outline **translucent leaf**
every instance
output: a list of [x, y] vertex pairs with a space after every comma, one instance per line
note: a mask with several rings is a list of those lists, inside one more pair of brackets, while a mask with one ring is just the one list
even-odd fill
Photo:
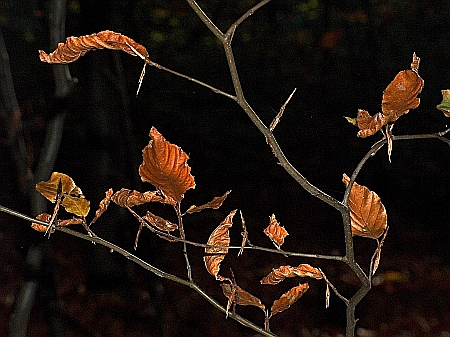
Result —
[[42, 181], [36, 184], [36, 190], [50, 201], [54, 203], [56, 200], [57, 192], [60, 181], [61, 181], [62, 193], [67, 194], [81, 195], [82, 193], [80, 189], [76, 185], [71, 177], [63, 173], [53, 172], [49, 180], [47, 181]]
[[85, 199], [83, 195], [79, 196], [66, 195], [63, 200], [61, 204], [64, 207], [67, 212], [74, 214], [78, 216], [86, 217], [89, 212], [90, 208], [90, 203], [89, 201]]
[[271, 315], [274, 315], [287, 309], [292, 305], [307, 291], [309, 287], [308, 283], [304, 283], [292, 288], [287, 292], [282, 295], [279, 300], [275, 300], [271, 308]]
[[187, 190], [195, 187], [194, 177], [190, 173], [191, 169], [187, 164], [188, 156], [181, 148], [176, 145], [169, 143], [153, 126], [150, 132], [151, 139], [149, 143], [143, 150], [143, 163], [139, 166], [139, 171], [142, 181], [151, 183], [159, 190], [179, 203], [183, 198], [184, 194]]
[[[207, 244], [214, 246], [224, 246], [228, 247], [230, 243], [229, 228], [232, 227], [232, 220], [237, 210], [231, 212], [211, 234], [208, 240]], [[228, 252], [228, 248], [205, 248], [205, 253], [208, 254], [204, 256], [204, 260], [206, 268], [210, 274], [216, 277], [216, 279], [222, 279], [218, 274], [220, 267], [220, 265], [223, 260]]]
[[179, 229], [178, 228], [177, 224], [175, 224], [158, 216], [157, 216], [152, 213], [148, 211], [147, 210], [147, 214], [142, 218], [144, 219], [149, 223], [160, 230], [165, 231], [173, 231], [177, 229]]
[[92, 223], [95, 223], [98, 219], [107, 209], [110, 203], [112, 195], [113, 195], [113, 190], [110, 188], [109, 190], [105, 192], [105, 198], [100, 201], [99, 207], [96, 212], [95, 215], [94, 219], [90, 222]]
[[[38, 223], [32, 223], [30, 227], [39, 232], [42, 232], [46, 233], [49, 227]], [[36, 219], [39, 220], [47, 222], [49, 222], [51, 218], [51, 215], [47, 213], [43, 213], [36, 216]], [[49, 231], [49, 233], [54, 233], [54, 229], [52, 227]]]
[[278, 284], [286, 278], [299, 277], [308, 277], [313, 278], [318, 280], [323, 278], [323, 274], [321, 270], [313, 267], [308, 264], [300, 264], [298, 267], [282, 266], [276, 269], [272, 269], [272, 271], [260, 281], [261, 284], [265, 284], [274, 285]]
[[[382, 235], [387, 226], [387, 216], [385, 208], [378, 195], [374, 192], [370, 191], [367, 187], [354, 183], [349, 196], [349, 204], [351, 220], [352, 230], [353, 235], [361, 236], [376, 239]], [[350, 179], [344, 172], [343, 181], [347, 187]]]
[[175, 205], [174, 201], [168, 198], [163, 197], [156, 191], [149, 191], [142, 193], [135, 190], [131, 190], [123, 188], [121, 190], [116, 192], [111, 198], [113, 202], [122, 207], [131, 207], [141, 205], [150, 202], [156, 202], [167, 203]]
[[[239, 305], [250, 305], [258, 307], [264, 311], [265, 307], [258, 298], [251, 294], [245, 291], [238, 286], [234, 286], [227, 283], [221, 284], [223, 291], [224, 295], [229, 299], [229, 302], [238, 304]], [[232, 289], [233, 287], [235, 290], [234, 295]]]
[[[137, 43], [132, 39], [119, 33], [107, 30], [96, 33], [79, 37], [68, 37], [65, 43], [59, 43], [57, 49], [48, 55], [43, 51], [39, 49], [40, 60], [49, 63], [66, 64], [75, 61], [80, 57], [84, 55], [90, 50], [105, 49], [122, 50], [134, 56], [140, 56], [149, 57], [148, 53], [145, 47]], [[133, 49], [137, 51], [140, 55], [137, 54]]]
[[269, 226], [264, 229], [264, 233], [270, 238], [277, 249], [280, 249], [281, 246], [284, 242], [285, 237], [289, 235], [288, 233], [283, 226], [279, 225], [278, 221], [276, 219], [274, 213], [270, 218], [270, 222]]
[[194, 205], [190, 206], [186, 213], [191, 214], [189, 213], [199, 212], [206, 208], [219, 209], [227, 197], [231, 190], [226, 192], [223, 196], [219, 197], [214, 197], [213, 200], [205, 204], [200, 206], [196, 206]]
[[442, 95], [443, 97], [442, 102], [438, 105], [436, 107], [443, 112], [446, 117], [450, 117], [450, 89], [446, 89], [448, 90], [441, 90]]

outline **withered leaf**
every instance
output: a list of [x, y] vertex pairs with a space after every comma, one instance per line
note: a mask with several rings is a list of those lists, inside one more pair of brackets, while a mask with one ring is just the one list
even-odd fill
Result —
[[178, 225], [171, 222], [162, 218], [162, 217], [157, 216], [152, 213], [148, 211], [147, 210], [147, 214], [142, 218], [144, 219], [149, 223], [160, 230], [165, 231], [173, 231], [177, 229], [178, 229]]
[[58, 226], [63, 227], [71, 225], [78, 225], [83, 224], [83, 219], [79, 218], [71, 218], [73, 219], [59, 220], [58, 222]]
[[264, 233], [268, 236], [278, 250], [283, 245], [285, 237], [289, 235], [285, 228], [283, 226], [279, 225], [278, 221], [276, 219], [274, 214], [271, 215], [270, 220], [269, 226], [264, 229]]
[[243, 231], [241, 234], [243, 238], [242, 237], [241, 247], [238, 253], [238, 256], [242, 255], [243, 252], [245, 247], [248, 240], [248, 232], [247, 230], [245, 221], [241, 210], [240, 212], [241, 220]]
[[279, 300], [275, 300], [271, 308], [271, 314], [272, 316], [287, 309], [297, 301], [309, 288], [309, 287], [308, 283], [304, 283], [292, 288], [287, 292], [282, 295]]
[[[228, 247], [230, 243], [229, 228], [232, 227], [232, 221], [235, 214], [238, 210], [235, 210], [230, 212], [230, 213], [211, 234], [208, 240], [207, 244], [213, 246], [226, 246]], [[223, 260], [228, 252], [228, 248], [214, 248], [209, 247], [205, 248], [206, 255], [204, 256], [204, 260], [207, 271], [218, 279], [222, 279], [218, 274], [220, 269], [220, 265]]]
[[175, 205], [174, 201], [168, 198], [163, 197], [156, 191], [148, 191], [143, 193], [135, 190], [131, 190], [123, 188], [117, 192], [110, 198], [113, 202], [122, 207], [131, 207], [141, 205], [150, 202], [154, 202], [169, 203]]
[[140, 56], [133, 51], [134, 48], [141, 56], [148, 57], [149, 55], [145, 47], [137, 43], [132, 39], [119, 33], [112, 31], [107, 30], [96, 33], [78, 37], [68, 37], [65, 43], [59, 43], [57, 49], [48, 55], [44, 51], [39, 50], [40, 61], [50, 63], [65, 64], [76, 61], [80, 57], [84, 55], [90, 50], [105, 49], [122, 50], [134, 56]]
[[372, 275], [374, 275], [378, 269], [381, 256], [381, 249], [384, 243], [386, 236], [387, 236], [388, 228], [386, 228], [382, 238], [378, 244], [377, 248], [374, 255], [374, 259], [372, 271]]
[[365, 110], [359, 109], [358, 110], [356, 121], [357, 125], [360, 129], [357, 135], [359, 137], [364, 138], [372, 135], [379, 131], [387, 122], [387, 117], [382, 114], [383, 113], [378, 113], [372, 116], [370, 116], [369, 112]]
[[151, 183], [159, 190], [160, 190], [167, 196], [179, 202], [183, 199], [184, 194], [187, 190], [195, 187], [194, 177], [190, 174], [191, 168], [186, 164], [189, 157], [181, 148], [176, 145], [169, 143], [153, 126], [150, 131], [150, 141], [143, 151], [143, 163], [139, 166], [139, 171], [142, 181]]
[[308, 264], [300, 264], [298, 267], [282, 266], [276, 269], [272, 269], [272, 271], [260, 281], [261, 284], [265, 284], [274, 285], [278, 284], [286, 278], [299, 277], [308, 277], [313, 278], [318, 280], [323, 278], [323, 274], [321, 270], [313, 267]]
[[[54, 233], [55, 230], [52, 228], [49, 229], [47, 226], [37, 223], [32, 223], [30, 227], [39, 232], [43, 232], [45, 233], [49, 230], [49, 234], [50, 233]], [[39, 220], [43, 221], [48, 222], [51, 220], [51, 215], [47, 213], [43, 213], [36, 216], [36, 219]]]
[[[239, 305], [250, 305], [258, 307], [264, 311], [265, 307], [257, 297], [249, 293], [238, 286], [234, 286], [227, 283], [223, 283], [221, 284], [224, 295], [230, 300], [229, 302], [238, 304]], [[233, 294], [232, 288], [235, 288], [235, 293]]]
[[91, 224], [96, 222], [101, 215], [106, 211], [110, 203], [113, 192], [112, 188], [109, 189], [109, 190], [105, 192], [105, 198], [100, 201], [99, 207], [96, 212], [95, 215], [94, 219], [91, 222]]
[[195, 212], [199, 212], [206, 208], [219, 209], [227, 197], [231, 190], [230, 190], [220, 197], [214, 197], [213, 200], [203, 205], [199, 206], [194, 205], [190, 206], [186, 213], [190, 214]]
[[[349, 204], [351, 220], [352, 230], [353, 235], [361, 236], [376, 239], [382, 235], [387, 226], [387, 216], [385, 208], [378, 195], [374, 192], [370, 191], [367, 187], [354, 183], [349, 196]], [[344, 172], [343, 181], [347, 187], [350, 179]]]

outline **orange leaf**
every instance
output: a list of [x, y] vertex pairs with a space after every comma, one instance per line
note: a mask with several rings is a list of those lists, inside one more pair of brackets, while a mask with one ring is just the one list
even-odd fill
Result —
[[282, 295], [279, 300], [275, 300], [271, 308], [271, 315], [274, 315], [287, 309], [292, 305], [307, 291], [309, 287], [308, 283], [304, 283], [292, 288], [287, 292]]
[[[224, 295], [229, 299], [229, 302], [238, 304], [239, 305], [250, 305], [255, 306], [261, 308], [264, 312], [265, 307], [258, 298], [251, 294], [245, 291], [238, 286], [233, 286], [226, 283], [221, 284]], [[232, 289], [233, 287], [235, 290], [234, 295]]]
[[158, 216], [157, 216], [152, 213], [148, 211], [147, 210], [147, 214], [142, 218], [144, 219], [152, 225], [160, 230], [165, 231], [173, 231], [177, 229], [178, 228], [177, 224], [175, 224]]
[[169, 143], [153, 126], [150, 131], [150, 135], [151, 139], [148, 145], [143, 149], [143, 163], [139, 166], [139, 171], [142, 181], [151, 183], [159, 190], [179, 203], [183, 198], [184, 194], [187, 190], [195, 187], [194, 177], [190, 173], [191, 169], [186, 163], [189, 157], [179, 146]]
[[243, 238], [242, 237], [241, 247], [238, 253], [238, 256], [242, 254], [246, 245], [248, 238], [248, 232], [247, 230], [245, 221], [241, 211], [240, 210], [241, 221], [243, 229], [243, 231], [241, 234]]
[[285, 237], [289, 235], [288, 233], [283, 226], [279, 225], [278, 221], [276, 219], [274, 213], [270, 218], [270, 222], [269, 226], [264, 229], [264, 233], [270, 238], [277, 249], [280, 249], [281, 246], [284, 242]]
[[272, 269], [270, 273], [259, 282], [262, 284], [267, 284], [274, 285], [279, 283], [286, 278], [299, 277], [308, 277], [313, 278], [318, 280], [323, 278], [323, 273], [317, 268], [312, 267], [308, 264], [300, 264], [298, 267], [282, 266], [276, 269]]
[[372, 116], [366, 110], [358, 109], [358, 112], [356, 122], [360, 130], [357, 135], [359, 137], [364, 138], [372, 135], [379, 131], [387, 122], [387, 118], [381, 113], [378, 113]]
[[[349, 204], [351, 220], [352, 230], [353, 235], [361, 236], [376, 239], [382, 235], [387, 226], [387, 216], [385, 208], [378, 195], [374, 192], [370, 191], [367, 187], [354, 183], [349, 196]], [[343, 181], [347, 187], [350, 179], [344, 172]]]
[[[207, 244], [214, 246], [229, 246], [230, 243], [229, 228], [232, 227], [232, 220], [237, 210], [231, 212], [211, 234], [208, 240]], [[222, 279], [218, 274], [220, 267], [220, 265], [223, 260], [228, 252], [228, 248], [213, 248], [209, 247], [205, 249], [205, 253], [209, 255], [204, 255], [204, 260], [206, 268], [210, 274], [216, 277], [216, 279]]]
[[68, 37], [65, 43], [59, 43], [57, 49], [48, 55], [43, 51], [39, 49], [40, 60], [49, 63], [66, 64], [75, 61], [80, 57], [84, 55], [90, 50], [103, 49], [103, 48], [117, 50], [122, 50], [134, 56], [140, 56], [133, 51], [132, 47], [141, 55], [145, 57], [149, 56], [145, 47], [137, 43], [132, 39], [126, 36], [116, 32], [107, 30], [96, 33], [79, 37]]
[[219, 197], [214, 197], [213, 200], [205, 204], [200, 206], [196, 206], [194, 205], [190, 206], [186, 213], [190, 214], [195, 212], [199, 212], [206, 208], [219, 209], [227, 197], [231, 190], [226, 192], [223, 196]]
[[76, 225], [83, 224], [83, 219], [79, 218], [71, 218], [73, 219], [59, 220], [58, 222], [58, 226], [63, 227], [71, 225]]
[[128, 189], [122, 188], [121, 190], [116, 192], [111, 198], [113, 202], [122, 207], [131, 207], [141, 205], [145, 203], [152, 202], [171, 203], [169, 204], [175, 205], [174, 201], [169, 199], [162, 196], [156, 191], [149, 191], [142, 193], [135, 190], [132, 191]]
[[99, 207], [96, 212], [95, 215], [94, 219], [91, 222], [91, 224], [96, 222], [101, 215], [105, 212], [108, 207], [110, 203], [113, 192], [112, 188], [109, 189], [109, 190], [105, 192], [105, 198], [100, 201]]
[[59, 183], [61, 180], [62, 194], [66, 194], [81, 195], [82, 193], [80, 189], [76, 185], [71, 177], [63, 173], [53, 172], [49, 180], [47, 181], [42, 181], [36, 184], [36, 190], [50, 201], [54, 203], [56, 199]]
[[[32, 223], [30, 227], [39, 232], [47, 232], [48, 228], [49, 227], [38, 223]], [[36, 216], [36, 219], [39, 220], [43, 221], [48, 222], [51, 220], [51, 215], [47, 213], [43, 213]], [[52, 227], [49, 231], [49, 233], [54, 233], [55, 230]]]

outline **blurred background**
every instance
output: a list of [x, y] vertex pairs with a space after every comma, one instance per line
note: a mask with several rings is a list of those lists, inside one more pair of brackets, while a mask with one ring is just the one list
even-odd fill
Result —
[[[0, 109], [0, 204], [35, 217], [40, 209], [51, 213], [52, 205], [32, 191], [36, 181], [48, 179], [52, 170], [69, 174], [91, 202], [89, 221], [106, 190], [125, 188], [145, 191], [154, 187], [139, 180], [138, 167], [152, 126], [187, 153], [197, 187], [187, 192], [181, 208], [202, 204], [232, 189], [223, 207], [184, 217], [186, 238], [202, 243], [233, 208], [243, 211], [252, 244], [273, 247], [263, 232], [272, 212], [289, 233], [283, 248], [292, 251], [323, 254], [345, 254], [340, 214], [304, 191], [277, 163], [263, 137], [235, 102], [201, 86], [148, 66], [140, 94], [136, 92], [142, 61], [123, 52], [107, 50], [90, 52], [66, 68], [40, 63], [37, 50], [51, 51], [68, 36], [80, 36], [108, 29], [127, 35], [146, 47], [153, 61], [233, 94], [223, 48], [184, 1], [155, 0], [127, 1], [4, 0], [0, 2], [0, 25], [2, 36], [2, 95]], [[421, 59], [419, 72], [425, 83], [419, 107], [397, 121], [394, 135], [440, 132], [448, 128], [449, 120], [434, 107], [442, 101], [441, 90], [450, 88], [450, 0], [350, 0], [338, 1], [302, 0], [273, 0], [240, 25], [232, 42], [245, 97], [267, 125], [293, 90], [298, 88], [274, 133], [288, 159], [309, 181], [337, 199], [343, 198], [342, 173], [350, 174], [381, 133], [365, 139], [356, 138], [357, 128], [349, 124], [342, 116], [356, 117], [357, 108], [379, 113], [383, 91], [399, 71], [409, 68], [414, 51]], [[0, 336], [255, 336], [254, 332], [223, 315], [190, 289], [156, 276], [104, 248], [58, 232], [49, 238], [30, 229], [28, 222], [0, 213]], [[395, 141], [390, 164], [385, 147], [368, 161], [356, 181], [378, 193], [387, 210], [389, 230], [373, 289], [357, 308], [358, 336], [450, 336], [450, 224], [450, 148], [437, 140]], [[358, 281], [344, 264], [246, 251], [238, 259], [232, 250], [222, 264], [224, 275], [232, 267], [238, 285], [260, 298], [267, 307], [300, 280], [290, 279], [277, 286], [262, 286], [258, 281], [274, 267], [307, 263], [322, 268], [332, 283], [348, 298], [358, 289]], [[332, 293], [330, 309], [325, 309], [325, 283], [309, 279], [310, 289], [293, 307], [271, 318], [271, 330], [281, 336], [337, 336], [345, 331], [345, 305]], [[167, 242], [144, 230], [135, 255], [167, 272], [187, 277], [181, 245]], [[132, 252], [138, 224], [132, 216], [114, 204], [91, 229], [98, 235]], [[222, 31], [258, 1], [251, 0], [205, 0], [198, 3]], [[202, 248], [189, 247], [194, 279], [209, 294], [225, 305], [226, 300], [217, 281], [204, 269]], [[358, 260], [366, 271], [377, 243], [373, 240], [355, 237], [355, 249]], [[142, 215], [148, 210], [173, 222], [177, 219], [171, 207], [150, 204], [134, 209]], [[263, 326], [263, 314], [257, 307], [237, 307], [237, 312]], [[231, 244], [240, 245], [240, 219], [235, 219]]]

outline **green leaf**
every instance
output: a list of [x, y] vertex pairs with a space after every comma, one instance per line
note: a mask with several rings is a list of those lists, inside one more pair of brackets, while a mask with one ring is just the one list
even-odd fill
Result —
[[441, 90], [443, 97], [443, 98], [442, 102], [438, 105], [436, 107], [444, 113], [446, 117], [450, 117], [450, 89], [446, 89], [448, 90]]

